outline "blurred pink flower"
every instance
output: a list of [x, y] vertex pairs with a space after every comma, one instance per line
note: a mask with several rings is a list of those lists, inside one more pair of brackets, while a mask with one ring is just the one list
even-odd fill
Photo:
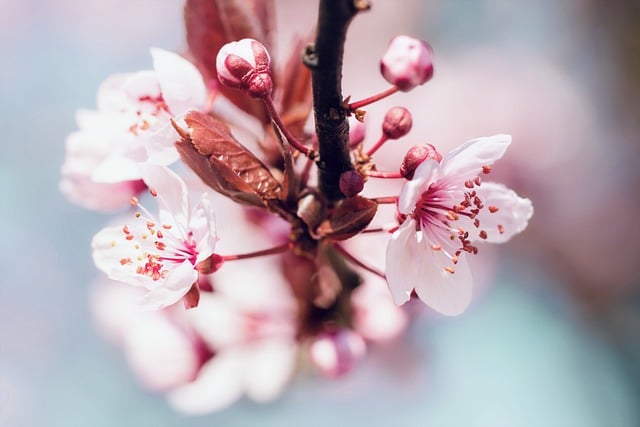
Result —
[[274, 399], [281, 393], [294, 371], [298, 346], [295, 341], [296, 325], [296, 305], [288, 287], [276, 264], [268, 259], [254, 259], [250, 269], [240, 263], [230, 263], [216, 275], [213, 293], [203, 293], [199, 308], [183, 313], [191, 326], [215, 354], [203, 367], [194, 381], [172, 390], [168, 395], [169, 403], [179, 411], [189, 414], [199, 414], [216, 411], [231, 404], [244, 395], [255, 401], [261, 402]]
[[395, 302], [401, 304], [407, 301], [414, 289], [421, 300], [438, 312], [448, 315], [455, 315], [464, 311], [470, 302], [472, 290], [472, 278], [465, 254], [477, 254], [477, 247], [471, 243], [483, 240], [500, 244], [525, 229], [533, 211], [531, 201], [517, 197], [515, 192], [499, 184], [491, 183], [481, 183], [480, 175], [490, 171], [490, 165], [503, 155], [511, 141], [509, 135], [497, 135], [469, 141], [446, 155], [440, 164], [434, 160], [426, 160], [416, 170], [413, 179], [405, 183], [401, 191], [398, 203], [399, 213], [409, 216], [392, 236], [387, 248], [386, 269], [387, 280]]
[[156, 391], [165, 391], [186, 383], [194, 379], [203, 362], [202, 346], [196, 335], [190, 331], [180, 315], [180, 310], [142, 311], [136, 302], [141, 296], [142, 290], [119, 283], [106, 280], [97, 284], [92, 292], [91, 305], [94, 319], [100, 331], [113, 342], [122, 347], [126, 358], [134, 374], [144, 387]]
[[198, 264], [212, 255], [217, 238], [214, 225], [213, 210], [205, 193], [192, 211], [191, 211], [186, 185], [178, 175], [165, 167], [148, 164], [142, 168], [145, 182], [149, 186], [159, 205], [159, 215], [157, 219], [135, 200], [131, 201], [142, 209], [142, 213], [137, 213], [135, 222], [131, 225], [104, 228], [94, 236], [92, 243], [93, 257], [97, 267], [106, 273], [111, 279], [145, 288], [148, 292], [140, 303], [150, 309], [161, 309], [178, 301], [191, 289], [198, 279]]
[[[68, 136], [66, 157], [62, 169], [61, 189], [70, 199], [86, 207], [102, 210], [112, 210], [121, 206], [136, 190], [140, 191], [141, 163], [148, 162], [167, 165], [180, 158], [173, 144], [179, 138], [170, 124], [171, 117], [178, 119], [189, 109], [204, 109], [207, 93], [202, 77], [195, 67], [177, 54], [159, 49], [151, 49], [155, 70], [113, 75], [106, 79], [99, 88], [97, 98], [97, 111], [80, 111], [76, 117], [80, 129]], [[111, 195], [103, 200], [93, 195], [107, 193]]]

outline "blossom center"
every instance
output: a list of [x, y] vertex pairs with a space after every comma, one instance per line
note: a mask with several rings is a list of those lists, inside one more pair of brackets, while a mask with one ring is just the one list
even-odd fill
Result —
[[137, 102], [139, 107], [135, 112], [136, 118], [134, 122], [129, 128], [129, 130], [133, 135], [138, 136], [139, 132], [144, 132], [148, 130], [158, 123], [161, 120], [159, 116], [164, 113], [171, 114], [162, 94], [162, 93], [155, 95], [142, 95], [137, 98]]
[[[126, 243], [133, 245], [136, 255], [132, 257], [125, 257], [120, 260], [121, 266], [135, 265], [135, 273], [148, 277], [155, 281], [166, 278], [172, 268], [186, 261], [195, 266], [198, 253], [192, 230], [182, 232], [170, 224], [158, 222], [134, 196], [131, 200], [132, 205], [138, 207], [141, 211], [135, 213], [135, 217], [140, 222], [131, 227], [124, 225], [121, 232]], [[157, 193], [151, 189], [151, 194], [157, 197]]]
[[[481, 186], [481, 179], [478, 175], [466, 181], [461, 185], [445, 179], [433, 183], [421, 195], [411, 216], [416, 220], [416, 231], [423, 231], [423, 238], [428, 239], [431, 250], [444, 252], [451, 261], [453, 265], [444, 267], [444, 270], [452, 274], [455, 272], [454, 266], [458, 261], [458, 257], [464, 252], [473, 255], [478, 254], [478, 249], [472, 242], [470, 232], [474, 232], [473, 227], [477, 232], [479, 238], [485, 240], [488, 236], [487, 231], [483, 228], [478, 215], [485, 210], [492, 214], [500, 210], [495, 206], [486, 206], [476, 188]], [[488, 165], [482, 168], [483, 173], [488, 174], [491, 169]], [[503, 226], [498, 224], [498, 231], [502, 234], [504, 230]]]

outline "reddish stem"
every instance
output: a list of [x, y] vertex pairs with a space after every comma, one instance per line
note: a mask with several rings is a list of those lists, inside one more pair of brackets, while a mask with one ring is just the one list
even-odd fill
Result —
[[272, 120], [285, 137], [290, 145], [295, 149], [311, 159], [315, 159], [317, 157], [317, 153], [312, 149], [304, 145], [294, 136], [289, 131], [282, 121], [271, 98], [267, 96], [262, 99]]
[[397, 86], [393, 86], [377, 94], [361, 100], [355, 102], [349, 103], [347, 107], [349, 111], [353, 112], [358, 109], [383, 99], [393, 94], [399, 90]]
[[285, 252], [290, 249], [290, 243], [285, 243], [285, 244], [271, 248], [248, 253], [232, 255], [228, 255], [222, 256], [223, 261], [229, 261], [245, 259], [253, 258], [270, 255], [277, 254]]
[[380, 171], [372, 170], [367, 172], [368, 177], [380, 178], [384, 178], [395, 179], [404, 178], [401, 174], [400, 172], [386, 172]]

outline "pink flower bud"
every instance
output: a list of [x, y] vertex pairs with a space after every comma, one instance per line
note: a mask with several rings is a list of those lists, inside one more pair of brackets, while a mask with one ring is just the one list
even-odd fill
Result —
[[339, 182], [339, 187], [342, 193], [347, 197], [352, 197], [356, 195], [362, 191], [364, 187], [364, 180], [362, 176], [357, 172], [353, 170], [348, 170], [341, 174]]
[[364, 141], [366, 134], [366, 127], [364, 123], [355, 120], [355, 123], [351, 123], [350, 126], [349, 136], [350, 146], [354, 147]]
[[433, 53], [432, 49], [426, 42], [406, 36], [396, 36], [390, 43], [388, 49], [380, 61], [381, 72], [387, 81], [402, 91], [408, 91], [412, 89], [416, 86], [421, 85], [430, 80], [433, 75]]
[[383, 132], [387, 139], [398, 139], [406, 135], [410, 130], [412, 126], [412, 117], [410, 111], [403, 107], [393, 107], [385, 115], [382, 127]]
[[328, 332], [320, 334], [311, 345], [309, 351], [311, 361], [317, 366], [322, 374], [330, 378], [336, 378], [349, 372], [366, 353], [366, 344], [364, 340], [360, 335], [349, 329], [344, 329], [333, 332]]
[[219, 82], [226, 86], [239, 89], [247, 92], [252, 98], [262, 98], [270, 95], [272, 88], [272, 82], [270, 68], [270, 57], [264, 45], [256, 40], [246, 38], [235, 42], [228, 43], [221, 48], [216, 59], [216, 65]]
[[400, 168], [401, 175], [407, 179], [412, 179], [416, 169], [424, 160], [436, 160], [437, 162], [441, 162], [442, 158], [441, 154], [437, 151], [433, 145], [428, 144], [426, 145], [417, 145], [410, 148], [404, 158]]

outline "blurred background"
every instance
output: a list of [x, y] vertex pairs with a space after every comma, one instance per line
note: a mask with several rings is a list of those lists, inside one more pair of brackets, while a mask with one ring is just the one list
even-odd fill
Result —
[[[514, 134], [514, 143], [496, 169], [496, 176], [533, 201], [536, 211], [528, 231], [486, 256], [492, 270], [469, 311], [457, 318], [434, 316], [425, 307], [400, 346], [374, 348], [362, 365], [344, 379], [332, 381], [309, 375], [299, 375], [279, 400], [262, 406], [244, 400], [218, 414], [188, 419], [170, 409], [161, 396], [150, 394], [137, 384], [118, 349], [107, 344], [94, 329], [88, 302], [90, 287], [96, 276], [89, 248], [90, 238], [109, 218], [69, 204], [57, 190], [66, 136], [76, 128], [74, 117], [77, 108], [94, 108], [98, 84], [111, 73], [151, 68], [149, 46], [180, 51], [184, 46], [180, 0], [121, 0], [0, 0], [0, 100], [2, 127], [0, 163], [0, 272], [0, 426], [182, 426], [237, 425], [572, 426], [640, 426], [640, 228], [634, 222], [640, 207], [640, 143], [640, 4], [635, 1], [472, 0], [397, 2], [373, 0], [373, 10], [354, 20], [345, 67], [345, 93], [359, 99], [387, 86], [377, 72], [377, 62], [393, 34], [408, 33], [431, 42], [436, 56], [436, 77], [424, 87], [371, 108], [372, 124], [390, 105], [406, 105], [414, 114], [414, 128], [407, 144], [430, 142], [444, 152], [469, 138], [503, 132]], [[277, 1], [281, 27], [302, 27], [315, 9], [311, 2]], [[381, 152], [390, 159], [404, 152], [388, 145]]]

